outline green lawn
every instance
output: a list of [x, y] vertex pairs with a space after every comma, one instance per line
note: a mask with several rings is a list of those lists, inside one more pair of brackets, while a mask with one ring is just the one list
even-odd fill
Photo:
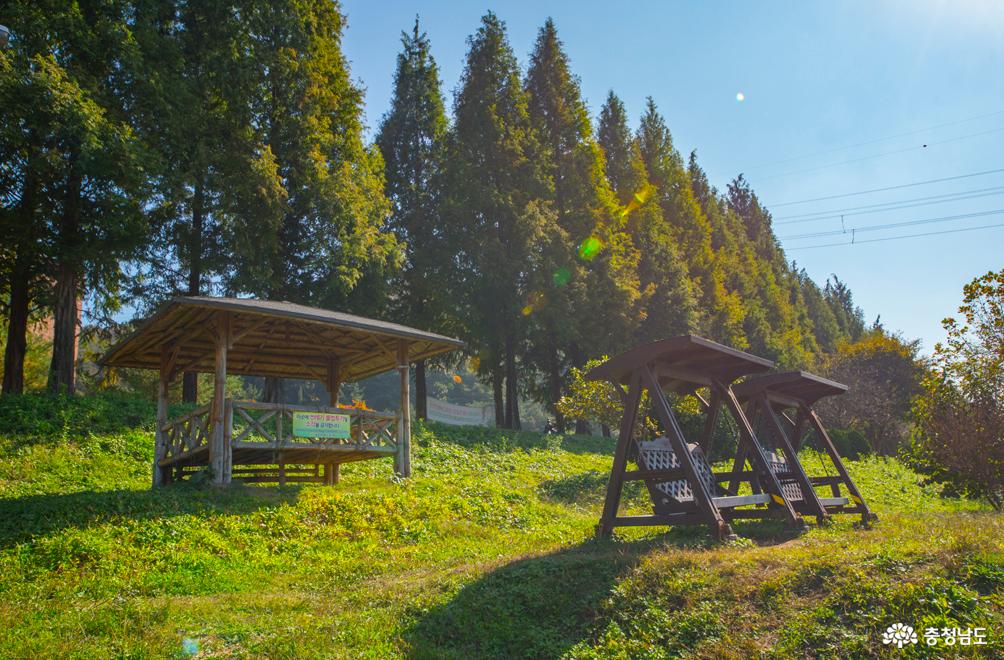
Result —
[[[32, 438], [13, 433], [0, 442], [0, 656], [142, 657], [293, 656], [544, 657], [806, 656], [904, 655], [881, 645], [881, 631], [897, 620], [918, 627], [985, 627], [998, 654], [1004, 646], [1004, 518], [971, 502], [946, 499], [897, 462], [867, 458], [848, 466], [881, 521], [872, 530], [856, 529], [851, 518], [796, 536], [777, 523], [737, 524], [740, 541], [725, 546], [710, 543], [703, 528], [633, 530], [601, 543], [592, 539], [611, 459], [611, 441], [580, 437], [563, 438], [415, 426], [414, 480], [395, 483], [388, 460], [345, 466], [342, 483], [332, 488], [235, 487], [225, 490], [183, 485], [148, 490], [152, 437], [147, 431], [122, 429], [91, 436], [67, 421], [59, 432]], [[637, 487], [629, 492], [629, 507], [641, 510], [646, 499]], [[946, 655], [945, 647], [930, 649], [921, 642], [906, 653]]]

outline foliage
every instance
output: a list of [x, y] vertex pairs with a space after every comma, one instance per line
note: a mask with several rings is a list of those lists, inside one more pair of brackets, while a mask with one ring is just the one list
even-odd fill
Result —
[[[921, 626], [989, 628], [992, 653], [999, 650], [1004, 586], [1001, 518], [966, 500], [944, 499], [939, 489], [894, 460], [875, 458], [848, 462], [848, 468], [882, 521], [871, 530], [856, 529], [848, 519], [794, 538], [782, 528], [765, 522], [737, 523], [742, 543], [714, 545], [701, 528], [624, 530], [612, 541], [592, 540], [612, 459], [610, 440], [419, 423], [415, 424], [415, 479], [395, 483], [388, 460], [346, 464], [339, 486], [290, 488], [236, 486], [225, 490], [182, 484], [149, 491], [150, 430], [101, 427], [99, 435], [72, 434], [66, 441], [27, 442], [41, 430], [21, 421], [15, 435], [4, 417], [0, 456], [0, 591], [0, 643], [10, 656], [175, 656], [194, 649], [203, 655], [441, 657], [734, 655], [736, 648], [755, 648], [769, 657], [874, 655], [881, 651], [881, 631], [893, 620]], [[61, 400], [83, 414], [69, 426], [86, 430], [92, 407], [106, 409], [96, 418], [114, 420], [115, 410], [150, 404], [79, 397]], [[628, 489], [627, 513], [645, 512], [647, 494], [642, 487]]]
[[447, 213], [451, 228], [451, 251], [457, 264], [454, 292], [461, 305], [462, 322], [481, 376], [493, 384], [497, 425], [519, 428], [519, 359], [527, 335], [528, 321], [522, 311], [527, 305], [538, 255], [553, 225], [553, 213], [544, 199], [550, 185], [540, 163], [539, 144], [530, 123], [527, 95], [520, 82], [518, 64], [508, 40], [504, 23], [491, 11], [483, 17], [478, 31], [471, 37], [465, 65], [454, 99], [454, 129], [450, 141]]
[[0, 428], [3, 436], [20, 438], [26, 441], [75, 442], [90, 435], [111, 435], [133, 429], [152, 430], [155, 418], [155, 405], [150, 401], [119, 392], [109, 391], [98, 395], [81, 397], [45, 394], [28, 394], [0, 398]]
[[567, 394], [560, 399], [557, 406], [559, 411], [568, 418], [590, 420], [614, 428], [618, 428], [623, 414], [623, 404], [617, 391], [613, 385], [606, 381], [590, 380], [585, 377], [587, 373], [604, 362], [608, 356], [602, 356], [601, 358], [588, 361], [581, 369], [574, 367], [570, 370], [570, 381]]
[[986, 274], [965, 285], [963, 303], [959, 309], [962, 319], [948, 318], [943, 322], [948, 339], [935, 347], [932, 370], [923, 382], [923, 393], [916, 399], [914, 411], [917, 422], [916, 436], [909, 453], [914, 465], [937, 481], [947, 483], [963, 492], [987, 498], [998, 510], [1004, 508], [1004, 270]]
[[0, 88], [4, 158], [4, 212], [0, 214], [0, 236], [5, 244], [2, 279], [8, 283], [11, 301], [6, 312], [17, 322], [10, 325], [6, 371], [14, 380], [5, 384], [5, 392], [21, 392], [19, 380], [25, 325], [31, 307], [41, 302], [54, 313], [54, 334], [49, 389], [73, 391], [75, 370], [73, 350], [79, 317], [78, 299], [86, 290], [95, 312], [117, 309], [123, 276], [120, 264], [134, 255], [146, 232], [146, 220], [140, 210], [145, 187], [143, 149], [127, 120], [123, 92], [135, 74], [136, 45], [127, 26], [129, 7], [125, 1], [106, 2], [62, 3], [14, 2], [5, 7], [5, 20], [16, 36], [0, 54]]
[[924, 366], [918, 357], [919, 341], [908, 342], [876, 325], [854, 342], [840, 342], [836, 353], [829, 357], [824, 367], [826, 376], [849, 386], [849, 391], [841, 396], [824, 399], [818, 406], [822, 414], [836, 426], [858, 429], [865, 434], [874, 452], [884, 455], [894, 455], [909, 439], [908, 418], [913, 397], [918, 393], [924, 373]]

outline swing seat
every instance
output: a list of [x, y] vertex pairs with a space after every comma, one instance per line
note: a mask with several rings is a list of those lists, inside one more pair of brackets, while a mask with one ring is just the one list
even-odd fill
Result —
[[[688, 443], [688, 449], [699, 478], [712, 495], [712, 501], [718, 509], [725, 509], [749, 505], [766, 504], [770, 502], [770, 497], [766, 494], [757, 494], [741, 496], [718, 496], [721, 490], [717, 484], [709, 463], [699, 445], [695, 443]], [[642, 470], [668, 470], [680, 468], [681, 464], [666, 437], [660, 437], [653, 440], [638, 442], [638, 464]], [[658, 482], [654, 484], [655, 491], [659, 493], [658, 500], [653, 492], [653, 504], [655, 512], [659, 513], [668, 507], [672, 508], [694, 503], [694, 494], [690, 483], [685, 479]]]
[[[780, 481], [785, 498], [793, 502], [800, 502], [804, 500], [802, 490], [799, 484], [787, 476], [789, 472], [787, 460], [771, 451], [767, 456], [768, 465]], [[824, 507], [836, 507], [848, 505], [850, 502], [849, 498], [843, 497], [816, 497]]]

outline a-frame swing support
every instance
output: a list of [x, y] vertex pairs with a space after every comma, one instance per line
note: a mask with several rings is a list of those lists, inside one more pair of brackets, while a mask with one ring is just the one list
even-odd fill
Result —
[[[638, 347], [611, 359], [590, 372], [589, 379], [609, 381], [620, 387], [624, 409], [603, 511], [597, 530], [599, 536], [609, 536], [615, 526], [707, 524], [713, 536], [722, 540], [732, 535], [731, 519], [781, 516], [794, 526], [801, 527], [804, 523], [799, 512], [785, 497], [781, 484], [770, 468], [743, 410], [731, 389], [731, 383], [741, 376], [768, 371], [774, 364], [769, 361], [695, 336], [683, 336]], [[633, 445], [637, 448], [635, 433], [643, 391], [648, 392], [651, 405], [678, 466], [667, 469], [650, 469], [639, 461], [639, 470], [627, 470]], [[732, 416], [740, 430], [739, 444], [744, 448], [742, 464], [735, 471], [719, 474], [712, 473], [704, 457], [710, 451], [715, 423], [723, 407]], [[707, 418], [699, 443], [690, 446], [667, 398], [667, 392], [698, 397], [707, 410]], [[618, 514], [624, 481], [644, 480], [653, 499], [653, 515], [623, 516]], [[675, 501], [664, 493], [666, 482], [685, 485], [688, 493], [684, 501]], [[737, 492], [739, 481], [750, 483], [755, 494], [740, 496]], [[712, 399], [708, 403], [696, 391], [701, 388], [709, 388]], [[733, 479], [738, 483], [730, 490], [721, 488], [718, 483]], [[751, 469], [743, 469], [748, 459]]]
[[[811, 495], [797, 504], [804, 514], [823, 509], [825, 517], [835, 513], [859, 513], [864, 524], [877, 520], [877, 515], [871, 512], [858, 488], [851, 478], [833, 442], [813, 407], [821, 398], [844, 394], [848, 386], [802, 371], [795, 371], [768, 375], [746, 381], [735, 388], [735, 393], [745, 404], [747, 416], [750, 420], [760, 419], [764, 421], [770, 434], [784, 447], [785, 459], [802, 493]], [[814, 431], [819, 450], [828, 456], [837, 474], [811, 478], [807, 476], [798, 461], [790, 461], [789, 452], [796, 455], [806, 440], [808, 428]], [[821, 497], [814, 491], [817, 486], [829, 486], [831, 497]], [[795, 412], [794, 419], [787, 413], [788, 409]], [[841, 485], [847, 493], [840, 491]]]

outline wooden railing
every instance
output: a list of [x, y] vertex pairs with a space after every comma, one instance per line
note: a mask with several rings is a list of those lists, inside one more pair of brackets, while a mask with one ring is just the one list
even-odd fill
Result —
[[[287, 447], [301, 445], [313, 446], [324, 445], [349, 446], [362, 450], [375, 449], [392, 452], [398, 448], [398, 417], [392, 414], [349, 408], [234, 401], [228, 401], [231, 435], [231, 447], [246, 443], [265, 443], [275, 447]], [[293, 435], [293, 416], [295, 412], [312, 412], [348, 415], [350, 419], [350, 432], [348, 438], [319, 438], [301, 437]]]
[[162, 465], [171, 464], [190, 455], [203, 448], [208, 449], [210, 438], [210, 415], [211, 407], [207, 405], [195, 409], [176, 419], [168, 421], [161, 429], [164, 446], [160, 461]]

